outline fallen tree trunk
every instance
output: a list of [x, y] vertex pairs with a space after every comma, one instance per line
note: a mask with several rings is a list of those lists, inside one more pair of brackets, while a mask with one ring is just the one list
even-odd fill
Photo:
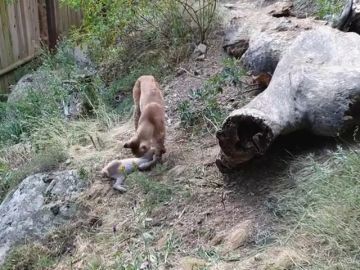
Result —
[[332, 26], [342, 31], [346, 31], [360, 33], [360, 0], [348, 0], [346, 4], [343, 9], [342, 13], [339, 18], [334, 22]]
[[242, 108], [232, 112], [223, 123], [222, 129], [217, 132], [217, 136], [221, 149], [219, 157], [216, 162], [218, 168], [222, 171], [235, 168], [239, 165], [257, 156], [263, 155], [278, 135], [302, 129], [307, 129], [317, 135], [336, 136], [349, 127], [358, 124], [360, 120], [360, 36], [353, 33], [345, 33], [326, 27], [321, 27], [315, 30], [304, 32], [297, 38], [280, 60], [272, 79], [267, 89]]

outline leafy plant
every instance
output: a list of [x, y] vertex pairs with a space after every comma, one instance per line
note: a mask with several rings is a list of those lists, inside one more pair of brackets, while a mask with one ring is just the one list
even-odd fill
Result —
[[345, 3], [345, 1], [343, 0], [317, 0], [318, 11], [318, 15], [320, 18], [324, 18], [327, 15], [333, 15], [340, 14], [341, 11]]
[[141, 71], [145, 67], [150, 67], [151, 73], [159, 77], [169, 74], [173, 66], [180, 62], [190, 54], [191, 43], [198, 42], [205, 42], [214, 26], [216, 21], [216, 14], [217, 0], [194, 1], [182, 0], [158, 0], [154, 1], [146, 0], [135, 1], [121, 0], [116, 1], [102, 0], [91, 0], [87, 1], [75, 0], [62, 0], [63, 3], [82, 10], [84, 17], [83, 26], [78, 30], [74, 31], [72, 35], [74, 40], [85, 41], [89, 46], [92, 59], [101, 66], [101, 75], [106, 83], [110, 83], [116, 79], [127, 76], [134, 71]]

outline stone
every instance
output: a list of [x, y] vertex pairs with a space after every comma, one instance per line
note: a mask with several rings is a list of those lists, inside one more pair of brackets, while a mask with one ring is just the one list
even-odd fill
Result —
[[269, 13], [271, 15], [274, 17], [278, 18], [281, 17], [286, 17], [293, 16], [293, 10], [292, 12], [293, 7], [293, 3], [289, 1], [287, 2], [278, 2], [272, 5], [271, 9]]
[[226, 234], [223, 241], [224, 251], [227, 252], [235, 250], [240, 247], [245, 245], [249, 239], [252, 232], [252, 223], [249, 219], [235, 226]]
[[195, 59], [198, 61], [204, 61], [206, 57], [205, 58], [205, 54], [203, 54], [199, 56]]
[[205, 55], [207, 51], [207, 46], [204, 44], [200, 43], [195, 49], [193, 53], [194, 57], [196, 58], [202, 55]]
[[[22, 243], [27, 239], [41, 239], [45, 237], [46, 233], [59, 226], [67, 223], [77, 216], [79, 209], [75, 202], [79, 195], [87, 186], [87, 182], [81, 179], [76, 171], [71, 170], [51, 173], [51, 177], [49, 174], [37, 174], [27, 177], [19, 184], [18, 188], [9, 194], [0, 205], [0, 264], [2, 263], [8, 251], [16, 245]], [[50, 177], [53, 181], [47, 181]]]
[[142, 263], [140, 267], [140, 270], [146, 270], [151, 269], [151, 263], [148, 261], [146, 261]]
[[235, 4], [227, 3], [223, 5], [225, 6], [224, 7], [228, 9], [236, 9], [237, 7]]
[[258, 257], [258, 263], [262, 265], [262, 269], [267, 270], [281, 270], [292, 269], [295, 265], [295, 261], [299, 261], [300, 260], [299, 256], [297, 252], [291, 249], [281, 248], [272, 248], [260, 256], [259, 255], [260, 259]]
[[47, 73], [40, 70], [33, 73], [27, 74], [22, 77], [15, 85], [11, 87], [11, 90], [7, 100], [8, 103], [15, 103], [22, 100], [27, 97], [30, 91], [43, 92], [45, 93], [49, 84]]
[[179, 266], [180, 266], [179, 270], [200, 270], [207, 266], [207, 262], [201, 259], [196, 258], [192, 257], [185, 257], [181, 259], [180, 260]]

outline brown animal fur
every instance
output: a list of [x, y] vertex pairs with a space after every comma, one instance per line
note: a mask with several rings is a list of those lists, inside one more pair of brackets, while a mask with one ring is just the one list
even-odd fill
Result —
[[136, 82], [133, 89], [133, 97], [135, 106], [134, 117], [134, 121], [136, 133], [129, 141], [124, 144], [124, 148], [130, 148], [136, 157], [141, 157], [151, 149], [154, 149], [155, 154], [159, 159], [166, 151], [164, 144], [165, 140], [165, 112], [163, 96], [158, 83], [153, 76], [141, 76]]

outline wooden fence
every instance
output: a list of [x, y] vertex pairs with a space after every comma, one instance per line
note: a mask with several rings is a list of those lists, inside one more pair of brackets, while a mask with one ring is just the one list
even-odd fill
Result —
[[7, 4], [5, 0], [0, 0], [0, 94], [8, 92], [8, 86], [17, 79], [14, 71], [20, 66], [28, 62], [38, 55], [42, 45], [46, 45], [53, 48], [59, 36], [66, 33], [71, 27], [81, 24], [81, 13], [60, 4], [58, 0], [14, 0]]

